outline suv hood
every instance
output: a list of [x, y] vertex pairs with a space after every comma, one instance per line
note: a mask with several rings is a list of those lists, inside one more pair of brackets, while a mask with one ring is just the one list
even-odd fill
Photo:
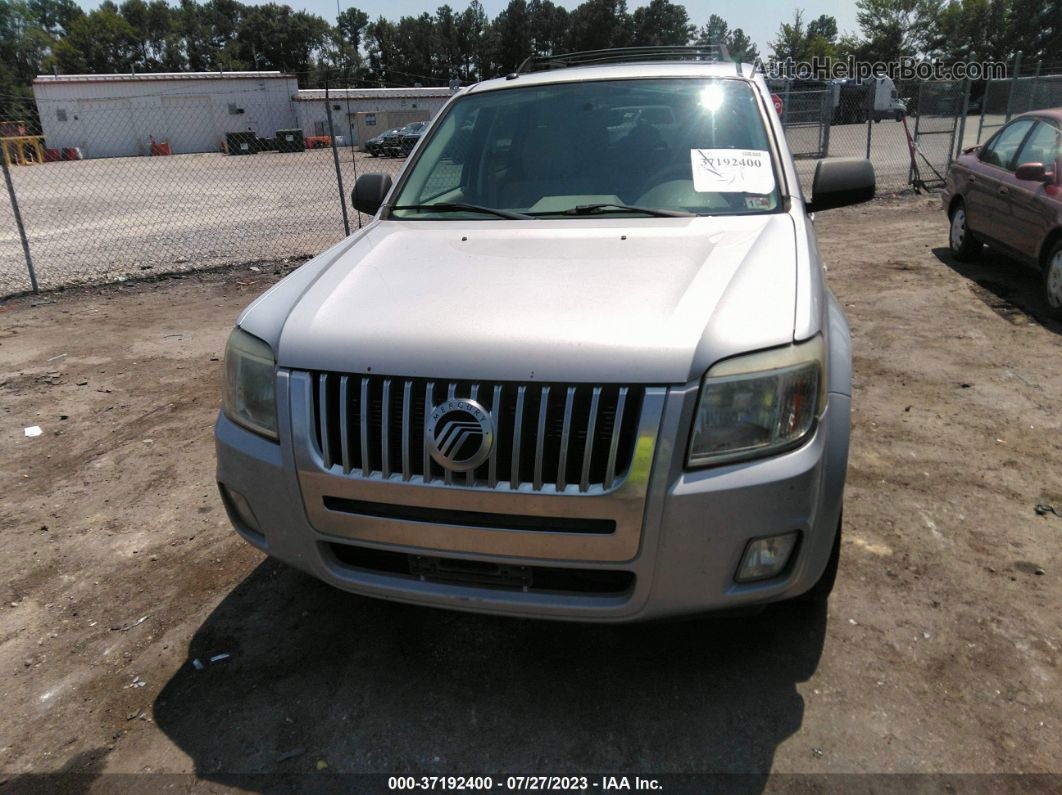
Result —
[[375, 223], [304, 288], [283, 325], [277, 352], [280, 367], [433, 378], [563, 382], [685, 383], [699, 377], [714, 361], [735, 354], [793, 341], [796, 282], [795, 223], [788, 214], [682, 219], [585, 219], [558, 221], [387, 221]]

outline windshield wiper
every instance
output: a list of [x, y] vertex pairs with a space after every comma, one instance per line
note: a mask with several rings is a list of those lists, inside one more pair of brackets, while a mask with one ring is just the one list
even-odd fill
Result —
[[643, 213], [655, 217], [696, 217], [696, 214], [684, 211], [645, 207], [613, 203], [597, 203], [595, 204], [580, 205], [555, 213], [566, 215], [590, 215], [612, 210]]
[[391, 210], [420, 210], [444, 212], [471, 212], [494, 215], [502, 218], [516, 220], [528, 220], [533, 218], [532, 216], [502, 209], [491, 208], [472, 204], [443, 202], [443, 203], [400, 205], [391, 206]]

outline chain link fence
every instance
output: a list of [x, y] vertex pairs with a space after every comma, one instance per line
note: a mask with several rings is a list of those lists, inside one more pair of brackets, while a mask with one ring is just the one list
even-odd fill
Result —
[[[809, 81], [777, 81], [770, 86], [783, 107], [782, 118], [789, 146], [797, 162], [797, 170], [806, 193], [810, 191], [816, 163], [823, 158], [868, 158], [874, 164], [879, 192], [897, 192], [913, 187], [931, 187], [940, 181], [948, 166], [963, 92], [962, 81], [894, 84], [888, 79], [859, 82], [834, 82], [817, 89], [808, 88]], [[921, 165], [917, 173], [912, 166], [913, 162]]]
[[290, 125], [295, 111], [250, 92], [239, 102], [242, 129], [215, 137], [201, 97], [155, 96], [153, 105], [133, 99], [80, 101], [74, 110], [43, 101], [33, 104], [3, 101], [7, 118], [0, 121], [0, 149], [8, 188], [0, 205], [0, 296], [32, 290], [114, 281], [141, 275], [210, 268], [253, 261], [309, 257], [326, 248], [366, 221], [349, 207], [349, 193], [359, 172], [384, 171], [396, 174], [402, 163], [394, 149], [377, 157], [360, 151], [346, 135], [310, 135]]
[[[229, 104], [240, 116], [217, 136], [200, 97], [159, 95], [80, 101], [76, 110], [40, 101], [0, 97], [0, 151], [7, 191], [0, 203], [0, 295], [252, 262], [313, 256], [367, 221], [349, 206], [349, 192], [360, 172], [398, 172], [410, 142], [395, 141], [370, 153], [362, 150], [366, 141], [354, 141], [353, 115], [340, 105], [324, 101], [328, 116], [304, 129], [295, 126], [294, 98], [269, 99], [252, 93]], [[1062, 106], [1062, 75], [1004, 79], [981, 84], [958, 81], [862, 85], [778, 83], [771, 85], [805, 190], [809, 192], [816, 163], [828, 157], [866, 157], [873, 161], [880, 193], [939, 187], [956, 151], [984, 140], [1013, 115], [1039, 107]]]

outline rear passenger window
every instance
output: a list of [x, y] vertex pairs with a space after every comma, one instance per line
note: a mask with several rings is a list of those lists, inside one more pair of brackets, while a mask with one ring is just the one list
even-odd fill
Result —
[[1015, 157], [1019, 147], [1034, 123], [1033, 119], [1020, 119], [1003, 128], [992, 141], [987, 144], [980, 156], [981, 161], [1009, 170], [1013, 170]]

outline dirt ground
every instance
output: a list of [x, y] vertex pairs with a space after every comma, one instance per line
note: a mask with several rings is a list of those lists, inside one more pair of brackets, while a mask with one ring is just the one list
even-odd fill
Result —
[[[855, 351], [854, 420], [840, 576], [827, 611], [779, 606], [754, 619], [720, 619], [627, 627], [586, 627], [468, 615], [381, 603], [337, 591], [264, 558], [230, 531], [215, 489], [212, 436], [225, 336], [238, 311], [279, 275], [251, 270], [58, 294], [0, 304], [0, 673], [0, 779], [8, 789], [48, 781], [23, 774], [62, 774], [69, 789], [109, 789], [115, 773], [195, 774], [184, 789], [263, 788], [268, 780], [240, 775], [296, 773], [322, 785], [337, 773], [744, 773], [743, 792], [773, 788], [765, 773], [951, 774], [914, 791], [1048, 791], [1062, 783], [1062, 515], [1036, 515], [1037, 503], [1062, 508], [1062, 326], [1041, 319], [1036, 275], [990, 252], [973, 266], [952, 262], [945, 251], [946, 225], [935, 198], [915, 197], [822, 214], [817, 224], [831, 282], [852, 325]], [[1056, 774], [1031, 778], [955, 778], [956, 774]], [[875, 792], [862, 778], [815, 780]]]

